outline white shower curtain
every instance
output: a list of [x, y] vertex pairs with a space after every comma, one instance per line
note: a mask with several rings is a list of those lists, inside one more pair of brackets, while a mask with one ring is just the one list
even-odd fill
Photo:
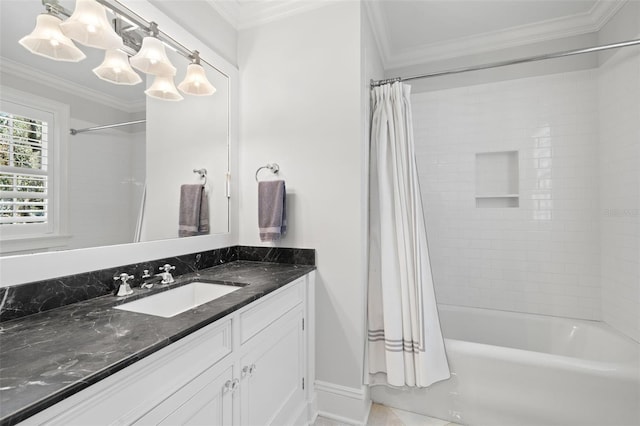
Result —
[[370, 158], [370, 216], [369, 233], [370, 243], [367, 323], [368, 327], [368, 376], [364, 378], [370, 385], [385, 384], [393, 386], [426, 387], [450, 376], [437, 310], [427, 246], [427, 239], [415, 160], [409, 85], [397, 82], [372, 89], [371, 104], [372, 116]]

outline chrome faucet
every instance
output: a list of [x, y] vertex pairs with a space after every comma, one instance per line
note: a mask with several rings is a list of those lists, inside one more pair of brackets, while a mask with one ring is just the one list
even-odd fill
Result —
[[133, 292], [128, 282], [129, 278], [130, 279], [136, 278], [132, 275], [128, 275], [127, 273], [122, 273], [118, 276], [112, 278], [115, 280], [120, 280], [121, 282], [117, 293], [116, 296], [124, 296], [132, 294]]
[[161, 284], [166, 284], [173, 283], [174, 279], [170, 271], [175, 270], [175, 266], [173, 266], [169, 264], [166, 264], [158, 269], [164, 272], [161, 273], [162, 279]]
[[148, 272], [151, 272], [147, 269], [144, 269], [141, 277], [142, 279], [140, 286], [141, 289], [148, 289], [152, 288], [155, 283], [159, 281], [160, 281], [160, 277], [157, 275], [153, 276]]

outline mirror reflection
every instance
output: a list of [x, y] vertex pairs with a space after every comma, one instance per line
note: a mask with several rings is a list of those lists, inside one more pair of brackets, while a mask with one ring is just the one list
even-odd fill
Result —
[[[183, 100], [175, 101], [162, 99], [169, 89], [154, 90], [164, 83], [154, 76], [134, 69], [142, 81], [135, 85], [114, 84], [93, 72], [105, 61], [105, 50], [74, 42], [85, 58], [78, 62], [61, 62], [31, 53], [18, 42], [35, 29], [37, 17], [45, 11], [41, 0], [4, 1], [0, 1], [0, 96], [1, 100], [0, 133], [0, 254], [8, 255], [131, 243], [179, 237], [180, 222], [188, 221], [190, 201], [180, 206], [182, 185], [204, 185], [202, 170], [206, 170], [205, 198], [209, 215], [208, 230], [210, 234], [228, 232], [227, 176], [229, 160], [228, 140], [229, 102], [228, 78], [203, 60], [197, 61], [166, 48], [167, 58], [176, 68], [175, 83], [181, 89], [174, 92]], [[184, 93], [191, 91], [183, 83], [188, 72], [199, 71], [196, 62], [200, 64], [215, 92], [210, 96], [195, 96]], [[73, 1], [60, 1], [59, 5], [72, 12], [77, 3]], [[115, 14], [109, 10], [106, 16], [113, 25], [132, 25], [114, 22]], [[203, 90], [209, 95], [212, 89], [204, 84], [191, 90]], [[126, 51], [129, 56], [136, 53], [126, 44], [119, 52]], [[208, 232], [196, 232], [182, 235], [200, 235]], [[74, 135], [69, 134], [71, 128], [79, 131]], [[195, 209], [196, 222], [201, 210]], [[145, 90], [158, 96], [146, 96]]]

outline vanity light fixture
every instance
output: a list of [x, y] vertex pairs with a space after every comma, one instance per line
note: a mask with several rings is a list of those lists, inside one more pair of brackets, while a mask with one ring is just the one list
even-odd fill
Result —
[[104, 49], [115, 49], [123, 47], [122, 39], [114, 30], [107, 19], [106, 11], [105, 7], [93, 0], [76, 0], [75, 10], [69, 18], [60, 25], [60, 27], [65, 35], [74, 40], [86, 46]]
[[174, 76], [176, 73], [176, 69], [171, 63], [167, 56], [163, 43], [157, 37], [158, 31], [156, 22], [151, 22], [149, 29], [151, 34], [142, 40], [142, 46], [138, 52], [130, 58], [130, 62], [133, 67], [147, 74], [167, 76], [169, 75]]
[[[200, 96], [212, 95], [217, 89], [208, 81], [197, 50], [191, 51], [165, 34], [160, 32], [155, 22], [148, 22], [129, 11], [115, 0], [77, 0], [73, 13], [61, 6], [57, 0], [42, 0], [47, 12], [38, 16], [36, 26], [32, 33], [22, 38], [19, 43], [32, 53], [56, 60], [78, 62], [87, 56], [74, 44], [73, 40], [87, 46], [106, 50], [105, 57], [101, 65], [92, 70], [101, 79], [115, 84], [132, 85], [140, 83], [142, 79], [131, 67], [148, 74], [156, 76], [153, 83], [145, 92], [148, 96], [160, 99], [176, 101], [184, 99], [175, 87], [173, 79], [177, 71], [166, 54], [165, 45], [190, 60], [185, 78], [179, 85], [181, 91], [186, 94]], [[113, 28], [107, 18], [107, 9], [115, 16]], [[129, 58], [128, 54], [136, 53]], [[123, 24], [125, 20], [129, 25]]]
[[192, 63], [188, 65], [186, 75], [183, 81], [177, 86], [183, 93], [198, 96], [208, 96], [215, 93], [216, 89], [208, 80], [204, 69], [200, 64], [199, 52], [196, 49], [191, 55]]
[[86, 56], [73, 42], [73, 41], [63, 34], [60, 28], [62, 20], [51, 13], [51, 9], [47, 8], [47, 13], [40, 14], [37, 18], [36, 26], [32, 32], [19, 40], [19, 44], [34, 54], [52, 59], [57, 61], [78, 62], [86, 58]]
[[116, 84], [123, 85], [136, 85], [142, 81], [141, 77], [131, 68], [127, 54], [120, 50], [115, 49], [106, 51], [104, 61], [97, 67], [92, 70], [100, 79]]
[[172, 101], [179, 101], [184, 99], [179, 93], [174, 84], [173, 75], [156, 75], [152, 85], [145, 92], [146, 95], [153, 98]]

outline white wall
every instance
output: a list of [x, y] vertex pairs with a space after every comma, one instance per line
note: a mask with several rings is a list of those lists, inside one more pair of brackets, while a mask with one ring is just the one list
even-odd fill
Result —
[[600, 179], [600, 225], [603, 319], [614, 327], [640, 342], [640, 129], [640, 48], [629, 48], [618, 52], [600, 67], [598, 80], [600, 117], [600, 142], [598, 151]]
[[[599, 253], [596, 144], [598, 136], [596, 71], [580, 71], [416, 94], [412, 98], [417, 159], [438, 302], [443, 303], [593, 319], [600, 319]], [[475, 208], [475, 154], [485, 152], [519, 150], [519, 208]]]
[[241, 83], [240, 200], [240, 243], [248, 245], [268, 245], [259, 241], [257, 223], [257, 186], [253, 176], [257, 168], [273, 161], [280, 165], [282, 177], [286, 179], [289, 226], [288, 234], [276, 246], [316, 248], [317, 252], [316, 313], [317, 380], [360, 390], [362, 381], [363, 321], [363, 208], [361, 201], [363, 184], [362, 129], [361, 111], [362, 103], [360, 40], [360, 6], [358, 2], [342, 2], [239, 32], [239, 58]]

